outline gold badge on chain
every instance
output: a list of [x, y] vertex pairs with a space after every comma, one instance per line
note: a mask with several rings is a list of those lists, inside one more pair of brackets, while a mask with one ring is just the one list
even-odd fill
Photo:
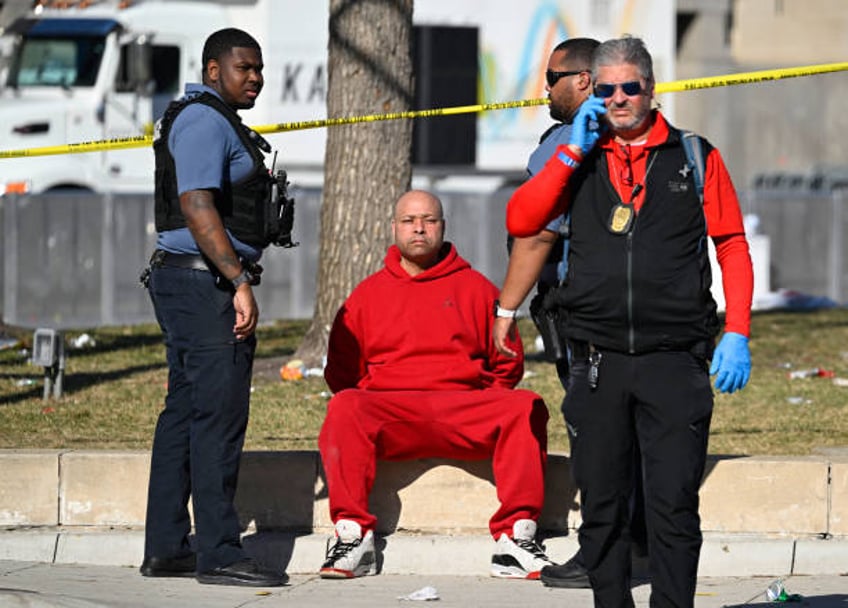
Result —
[[634, 212], [631, 205], [626, 205], [622, 203], [618, 203], [613, 208], [610, 214], [608, 225], [608, 229], [615, 234], [624, 234], [628, 232], [632, 224]]

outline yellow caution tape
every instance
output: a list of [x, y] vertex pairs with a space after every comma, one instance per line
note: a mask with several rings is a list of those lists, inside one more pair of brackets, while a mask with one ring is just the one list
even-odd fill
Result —
[[[261, 125], [253, 127], [258, 133], [272, 133], [401, 119], [410, 119], [439, 116], [445, 116], [544, 105], [549, 102], [544, 98], [503, 102], [369, 115]], [[767, 70], [719, 76], [681, 80], [657, 84], [654, 90], [657, 94], [695, 90], [699, 89], [748, 84], [848, 70], [848, 62], [842, 62], [789, 68]], [[131, 137], [18, 150], [0, 151], [0, 159], [79, 153], [135, 148], [152, 145], [153, 137], [148, 134]]]
[[699, 89], [755, 83], [841, 71], [848, 70], [848, 62], [840, 62], [799, 67], [757, 71], [725, 76], [710, 77], [681, 80], [668, 83], [658, 83], [655, 88], [655, 93], [679, 92]]
[[252, 128], [260, 133], [269, 133], [362, 123], [400, 119], [409, 119], [470, 113], [478, 113], [486, 111], [545, 105], [549, 102], [546, 98], [535, 99], [442, 108], [398, 112], [373, 115], [338, 118], [296, 122], [280, 123], [272, 125], [260, 125]]

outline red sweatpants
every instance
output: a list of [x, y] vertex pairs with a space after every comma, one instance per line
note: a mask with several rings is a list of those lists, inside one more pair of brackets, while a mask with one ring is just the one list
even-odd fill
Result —
[[375, 529], [376, 517], [368, 512], [368, 498], [374, 482], [377, 460], [406, 460], [437, 457], [461, 460], [479, 460], [492, 458], [497, 495], [501, 505], [490, 521], [490, 531], [496, 539], [504, 532], [511, 536], [513, 523], [520, 519], [537, 520], [543, 506], [548, 412], [542, 398], [530, 391], [493, 388], [484, 390], [452, 391], [380, 391], [349, 389], [339, 392], [329, 401], [327, 414], [318, 441], [328, 488], [330, 512], [333, 523], [343, 518], [358, 522], [364, 531]]

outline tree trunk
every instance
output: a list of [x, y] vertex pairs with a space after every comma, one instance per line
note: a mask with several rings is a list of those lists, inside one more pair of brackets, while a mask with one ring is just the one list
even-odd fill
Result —
[[[296, 353], [309, 367], [317, 365], [326, 351], [330, 326], [339, 307], [356, 284], [380, 266], [390, 239], [390, 220], [394, 202], [410, 187], [412, 122], [406, 119], [362, 123], [328, 128], [325, 158], [325, 178], [322, 201], [317, 288], [312, 323]], [[330, 0], [328, 71], [328, 117], [359, 116], [410, 110], [413, 99], [411, 45], [413, 0]]]

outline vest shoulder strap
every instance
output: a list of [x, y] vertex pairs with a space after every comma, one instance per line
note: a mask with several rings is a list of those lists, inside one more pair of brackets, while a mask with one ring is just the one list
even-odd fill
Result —
[[165, 112], [156, 125], [154, 137], [155, 143], [166, 139], [171, 126], [177, 115], [187, 106], [193, 103], [201, 103], [215, 109], [229, 121], [238, 134], [244, 135], [253, 146], [245, 146], [250, 154], [261, 161], [264, 157], [254, 152], [254, 147], [259, 149], [266, 154], [271, 152], [271, 147], [267, 140], [258, 133], [243, 123], [240, 116], [229, 106], [215, 96], [205, 91], [200, 94], [182, 98], [171, 102]]
[[688, 165], [692, 170], [699, 201], [703, 206], [704, 198], [705, 163], [704, 152], [704, 143], [702, 138], [697, 134], [687, 130], [680, 130], [680, 137], [686, 156]]
[[562, 126], [562, 123], [556, 123], [551, 126], [541, 135], [538, 143], [540, 144], [544, 142], [552, 133]]

